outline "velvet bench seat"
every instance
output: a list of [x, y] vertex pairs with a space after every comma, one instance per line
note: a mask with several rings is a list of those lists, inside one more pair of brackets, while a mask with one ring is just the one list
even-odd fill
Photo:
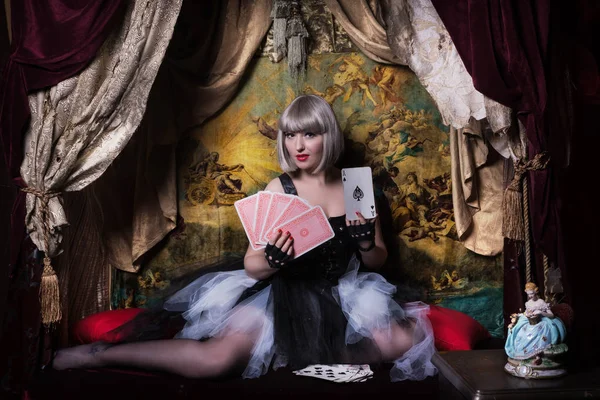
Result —
[[238, 398], [277, 399], [316, 399], [320, 398], [367, 399], [371, 396], [389, 395], [404, 399], [421, 399], [426, 400], [439, 398], [437, 376], [419, 382], [407, 381], [391, 383], [388, 375], [389, 367], [383, 365], [375, 368], [373, 378], [363, 383], [334, 383], [314, 378], [296, 376], [287, 368], [272, 371], [257, 379], [243, 379], [239, 377], [232, 377], [217, 379], [189, 379], [167, 374], [144, 373], [139, 371], [108, 369], [90, 370], [72, 370], [62, 371], [46, 370], [41, 372], [27, 393], [28, 400], [57, 399], [72, 399], [85, 400], [100, 399], [105, 400], [128, 399], [201, 399], [205, 398], [222, 399]]
[[[243, 379], [238, 376], [215, 379], [190, 379], [170, 374], [148, 372], [130, 369], [117, 369], [77, 370], [58, 371], [47, 369], [40, 372], [27, 392], [27, 400], [64, 399], [90, 400], [97, 399], [107, 400], [128, 399], [203, 399], [208, 397], [221, 400], [246, 397], [261, 399], [301, 399], [308, 400], [324, 398], [359, 399], [363, 400], [380, 399], [389, 395], [396, 399], [418, 399], [422, 400], [445, 399], [445, 394], [440, 391], [439, 376], [431, 377], [423, 381], [389, 382], [389, 365], [383, 364], [378, 366], [372, 366], [374, 373], [373, 378], [361, 383], [334, 383], [314, 378], [297, 376], [288, 368], [271, 371], [257, 379]], [[502, 349], [504, 340], [492, 338], [478, 342], [476, 349]]]

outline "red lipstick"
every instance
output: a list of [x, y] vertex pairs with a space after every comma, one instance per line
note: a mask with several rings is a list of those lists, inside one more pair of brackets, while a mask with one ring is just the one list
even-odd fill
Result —
[[307, 160], [309, 156], [305, 154], [300, 154], [296, 156], [297, 160], [302, 162]]

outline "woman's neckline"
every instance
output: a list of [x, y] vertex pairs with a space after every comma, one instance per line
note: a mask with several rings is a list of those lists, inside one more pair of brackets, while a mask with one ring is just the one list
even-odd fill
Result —
[[[306, 200], [299, 196], [299, 195], [290, 174], [286, 173], [281, 174], [283, 175], [287, 175], [288, 179], [289, 179], [289, 183], [291, 187], [294, 191], [296, 193], [293, 193], [294, 195], [303, 200]], [[343, 215], [333, 216], [327, 216], [327, 220], [339, 219], [343, 217], [345, 218], [346, 214], [341, 214]], [[293, 194], [287, 192], [284, 182], [282, 180], [282, 186], [284, 190], [284, 193], [289, 194]]]

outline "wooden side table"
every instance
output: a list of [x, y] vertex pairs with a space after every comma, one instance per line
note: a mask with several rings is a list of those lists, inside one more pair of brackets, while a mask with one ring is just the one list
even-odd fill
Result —
[[437, 353], [433, 359], [433, 364], [439, 369], [440, 399], [475, 399], [479, 400], [492, 399], [498, 400], [509, 399], [565, 399], [600, 398], [600, 368], [570, 373], [561, 378], [546, 380], [527, 380], [512, 376], [504, 371], [504, 367], [507, 357], [502, 349], [486, 350], [456, 351]]

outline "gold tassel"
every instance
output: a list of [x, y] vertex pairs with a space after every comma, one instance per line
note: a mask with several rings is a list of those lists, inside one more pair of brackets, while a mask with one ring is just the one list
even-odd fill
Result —
[[270, 57], [272, 62], [276, 63], [282, 60], [287, 54], [287, 46], [286, 31], [287, 25], [291, 12], [290, 8], [291, 6], [288, 1], [280, 0], [274, 0], [271, 16], [273, 19], [273, 51]]
[[62, 316], [60, 302], [60, 295], [58, 279], [56, 273], [51, 264], [51, 260], [48, 254], [50, 251], [50, 236], [49, 205], [50, 199], [59, 195], [59, 192], [45, 192], [32, 188], [27, 187], [21, 189], [24, 193], [32, 194], [37, 197], [40, 201], [39, 207], [40, 217], [42, 221], [42, 231], [44, 244], [45, 254], [43, 261], [44, 266], [40, 286], [39, 296], [40, 300], [42, 321], [46, 327], [61, 320]]
[[300, 3], [296, 0], [291, 0], [291, 15], [287, 25], [286, 36], [288, 40], [287, 49], [288, 69], [293, 80], [296, 81], [299, 77], [304, 75], [306, 68], [307, 55], [306, 48], [306, 41], [309, 36], [307, 29], [305, 27], [301, 17], [300, 8]]
[[42, 321], [45, 326], [55, 323], [61, 320], [62, 317], [60, 303], [60, 296], [58, 279], [56, 273], [51, 265], [51, 261], [49, 257], [44, 257], [44, 267], [41, 282], [40, 293], [40, 297]]
[[534, 159], [525, 163], [520, 160], [516, 161], [514, 167], [514, 175], [513, 179], [504, 192], [502, 208], [503, 214], [503, 223], [502, 232], [504, 237], [515, 240], [524, 241], [526, 238], [525, 226], [523, 213], [529, 210], [524, 210], [523, 199], [529, 193], [523, 193], [522, 186], [522, 178], [525, 172], [541, 170], [546, 168], [549, 162], [550, 158], [547, 152], [537, 153]]
[[503, 236], [510, 239], [523, 241], [525, 238], [524, 231], [523, 208], [523, 193], [519, 189], [514, 189], [511, 184], [504, 192], [502, 208], [503, 216], [503, 223], [502, 230]]

